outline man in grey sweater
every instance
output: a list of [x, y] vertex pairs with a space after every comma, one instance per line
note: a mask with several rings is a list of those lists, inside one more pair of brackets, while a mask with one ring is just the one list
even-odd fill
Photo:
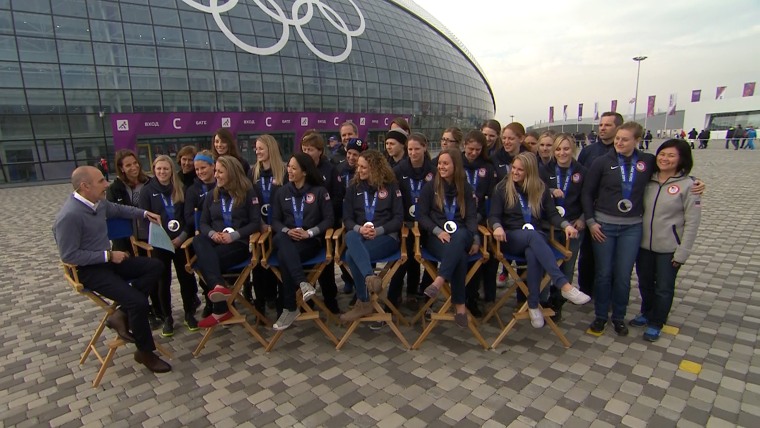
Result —
[[162, 360], [154, 353], [155, 347], [148, 321], [148, 295], [156, 286], [163, 268], [162, 263], [156, 259], [141, 257], [129, 257], [128, 252], [112, 251], [108, 238], [106, 219], [111, 218], [146, 218], [160, 225], [160, 217], [156, 214], [130, 206], [114, 204], [104, 199], [108, 183], [100, 171], [90, 165], [76, 168], [72, 175], [73, 194], [69, 196], [56, 217], [53, 229], [61, 260], [78, 266], [79, 279], [86, 288], [119, 303], [121, 307], [107, 320], [107, 325], [115, 330], [123, 340], [136, 343], [135, 360], [154, 372], [163, 373], [171, 370], [171, 366]]

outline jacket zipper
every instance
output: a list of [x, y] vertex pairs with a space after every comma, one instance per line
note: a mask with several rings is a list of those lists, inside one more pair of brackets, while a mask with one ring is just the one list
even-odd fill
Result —
[[672, 225], [672, 231], [678, 245], [680, 246], [681, 244], [681, 240], [677, 233], [677, 230], [676, 225]]

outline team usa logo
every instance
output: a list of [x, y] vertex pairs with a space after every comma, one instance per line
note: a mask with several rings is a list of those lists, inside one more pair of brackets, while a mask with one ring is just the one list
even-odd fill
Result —
[[677, 195], [680, 191], [680, 187], [677, 185], [670, 185], [667, 190], [668, 194], [673, 195]]
[[307, 204], [311, 204], [314, 203], [315, 199], [316, 199], [314, 194], [313, 193], [309, 193], [305, 196], [305, 200]]
[[636, 164], [636, 168], [639, 172], [643, 172], [646, 171], [646, 163], [643, 161], [638, 161]]
[[486, 176], [486, 169], [484, 168], [480, 168], [478, 171], [478, 176], [482, 178]]
[[572, 175], [572, 179], [573, 183], [577, 183], [576, 184], [580, 182], [582, 177], [580, 173], [575, 173]]
[[425, 181], [429, 182], [430, 181], [433, 179], [433, 175], [432, 173], [428, 173], [425, 178]]
[[386, 199], [388, 196], [388, 192], [386, 189], [382, 189], [378, 191], [378, 198], [381, 199]]

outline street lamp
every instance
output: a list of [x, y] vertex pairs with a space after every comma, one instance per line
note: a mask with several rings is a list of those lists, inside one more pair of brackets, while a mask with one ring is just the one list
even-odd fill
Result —
[[514, 122], [514, 115], [510, 115], [511, 122]]
[[631, 59], [637, 62], [637, 72], [636, 83], [634, 103], [634, 108], [633, 121], [636, 122], [636, 117], [638, 98], [639, 74], [640, 76], [640, 63], [644, 60], [648, 58], [645, 56], [637, 56]]

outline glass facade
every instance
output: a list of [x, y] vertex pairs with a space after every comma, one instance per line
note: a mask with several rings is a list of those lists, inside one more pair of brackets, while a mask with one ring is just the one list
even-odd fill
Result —
[[[185, 112], [321, 112], [384, 113], [410, 117], [413, 129], [426, 133], [434, 141], [446, 126], [474, 127], [484, 119], [494, 117], [493, 93], [479, 68], [447, 34], [392, 1], [353, 1], [302, 2], [299, 11], [292, 12], [293, 1], [261, 2], [269, 8], [263, 10], [255, 2], [241, 0], [231, 9], [211, 14], [208, 0], [0, 0], [0, 166], [0, 183], [63, 179], [76, 165], [93, 164], [101, 157], [113, 159], [112, 131], [109, 118], [112, 113]], [[240, 43], [255, 47], [280, 47], [262, 55], [239, 48], [222, 29], [235, 36]], [[348, 52], [342, 61], [326, 60], [321, 56], [335, 57]], [[363, 33], [349, 36], [363, 21]]]

